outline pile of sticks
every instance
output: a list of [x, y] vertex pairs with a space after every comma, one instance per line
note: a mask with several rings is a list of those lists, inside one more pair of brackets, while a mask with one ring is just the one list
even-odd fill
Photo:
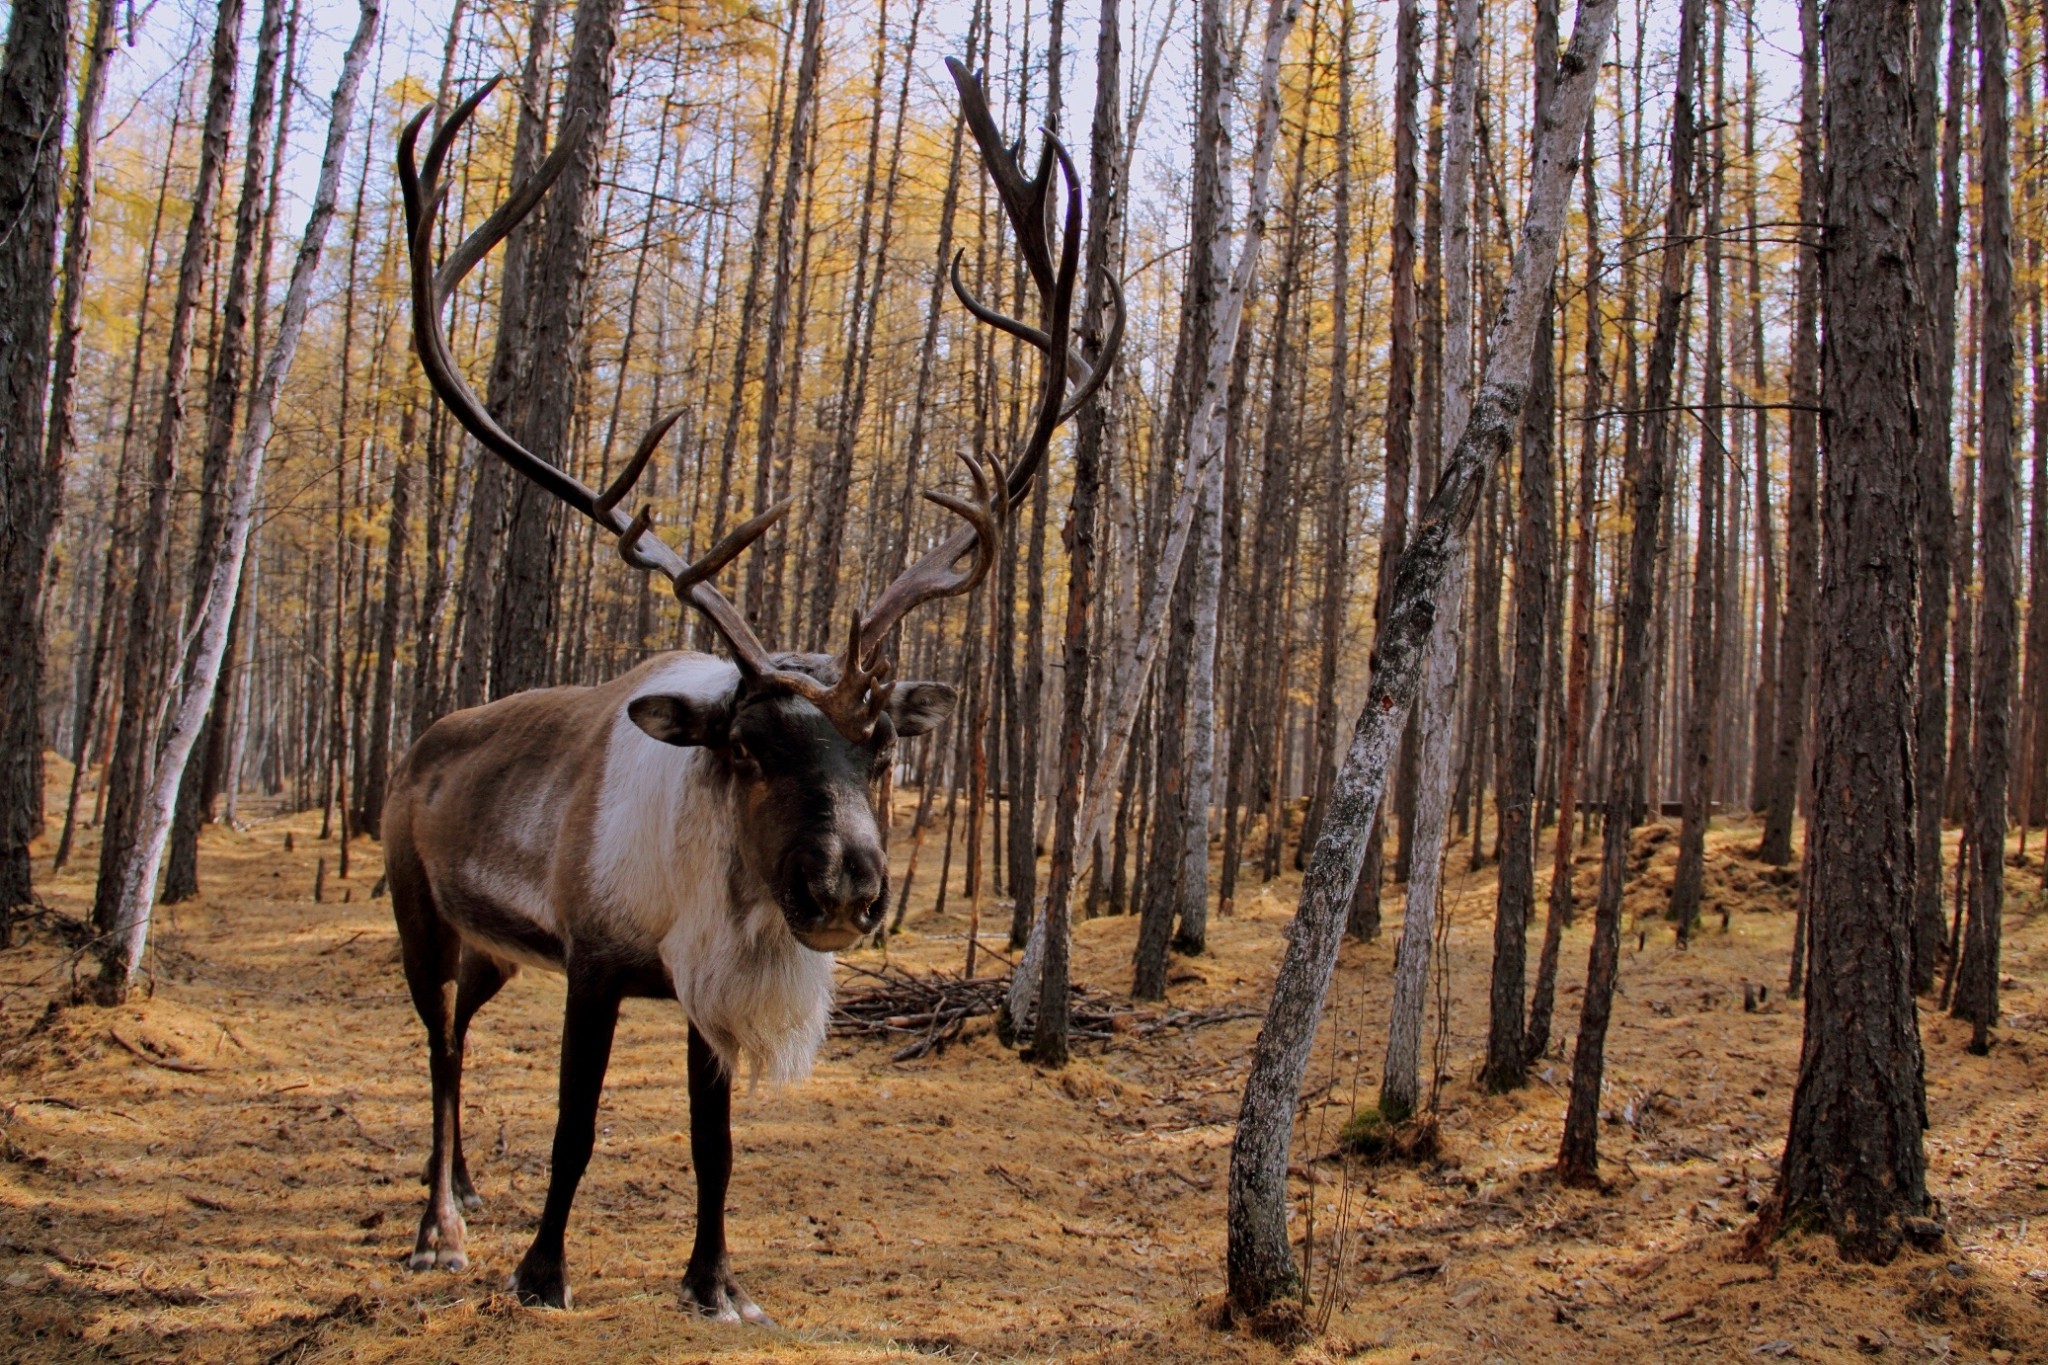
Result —
[[[864, 983], [843, 990], [832, 1012], [832, 1030], [839, 1035], [905, 1042], [891, 1057], [891, 1062], [905, 1062], [937, 1052], [959, 1037], [969, 1020], [998, 1013], [1008, 992], [1008, 977], [966, 977], [940, 972], [917, 974], [894, 966], [872, 969], [841, 960], [839, 965]], [[1070, 1037], [1077, 1041], [1106, 1042], [1118, 1035], [1143, 1037], [1167, 1031], [1258, 1017], [1259, 1011], [1228, 1008], [1194, 1011], [1141, 1011], [1077, 983], [1071, 994]]]

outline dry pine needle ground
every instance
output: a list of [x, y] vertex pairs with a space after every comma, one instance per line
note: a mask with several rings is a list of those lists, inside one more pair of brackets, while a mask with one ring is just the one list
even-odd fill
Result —
[[[89, 843], [51, 892], [51, 909], [0, 962], [0, 1358], [23, 1361], [873, 1361], [917, 1358], [1086, 1361], [2048, 1361], [2048, 992], [2048, 918], [2039, 915], [2038, 866], [2011, 873], [2005, 1024], [1988, 1059], [1964, 1055], [1965, 1028], [1928, 1013], [1930, 1182], [1953, 1231], [1949, 1250], [1879, 1268], [1842, 1266], [1826, 1243], [1786, 1242], [1766, 1265], [1731, 1260], [1736, 1234], [1771, 1181], [1797, 1067], [1800, 1015], [1779, 998], [1791, 928], [1789, 880], [1743, 857], [1755, 831], [1732, 827], [1713, 836], [1707, 932], [1684, 953], [1656, 917], [1629, 935], [1611, 1045], [1604, 1195], [1559, 1190], [1544, 1174], [1557, 1144], [1567, 1066], [1554, 1054], [1525, 1093], [1488, 1098], [1471, 1084], [1483, 1033], [1493, 877], [1460, 873], [1451, 882], [1451, 1002], [1439, 1159], [1425, 1167], [1348, 1165], [1333, 1155], [1342, 1121], [1376, 1094], [1393, 940], [1347, 946], [1296, 1135], [1296, 1230], [1315, 1255], [1315, 1339], [1288, 1351], [1207, 1327], [1221, 1275], [1225, 1173], [1239, 1087], [1298, 884], [1252, 888], [1201, 959], [1175, 961], [1170, 1007], [1135, 1011], [1123, 997], [1133, 925], [1113, 918], [1079, 926], [1074, 959], [1093, 1038], [1064, 1073], [1036, 1071], [999, 1045], [985, 1009], [956, 1019], [902, 982], [961, 970], [966, 906], [934, 920], [925, 899], [887, 953], [856, 953], [841, 978], [850, 1009], [807, 1084], [738, 1096], [731, 1234], [741, 1279], [782, 1326], [775, 1332], [718, 1328], [683, 1315], [673, 1296], [692, 1230], [681, 1021], [672, 1008], [632, 1001], [621, 1024], [594, 1156], [571, 1227], [572, 1313], [519, 1309], [500, 1289], [528, 1236], [545, 1186], [562, 985], [528, 972], [482, 1014], [471, 1036], [465, 1133], [486, 1208], [471, 1219], [473, 1269], [415, 1277], [402, 1268], [420, 1206], [428, 1105], [422, 1034], [405, 996], [374, 843], [359, 844], [345, 880], [312, 815], [206, 832], [201, 901], [164, 911], [152, 960], [154, 997], [115, 1012], [58, 1006], [96, 858]], [[1650, 834], [1630, 911], [1660, 910], [1676, 848]], [[1575, 1026], [1584, 924], [1567, 936], [1559, 1032]], [[1771, 986], [1762, 1011], [1743, 1011], [1744, 984]], [[310, 899], [318, 859], [328, 859], [324, 903]]]

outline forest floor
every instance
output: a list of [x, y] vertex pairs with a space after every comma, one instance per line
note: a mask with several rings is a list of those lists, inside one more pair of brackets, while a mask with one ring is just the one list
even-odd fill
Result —
[[[1550, 1178], [1570, 1065], [1557, 1047], [1523, 1093], [1488, 1097], [1473, 1084], [1484, 1031], [1494, 878], [1453, 848], [1439, 1156], [1424, 1165], [1368, 1165], [1334, 1155], [1343, 1120], [1376, 1094], [1395, 934], [1345, 948], [1294, 1148], [1297, 1235], [1313, 1233], [1316, 1337], [1287, 1350], [1210, 1327], [1221, 1287], [1226, 1169], [1239, 1092], [1299, 878], [1248, 888], [1200, 958], [1174, 960], [1169, 1010], [1202, 1012], [1198, 1027], [1144, 1028], [1168, 1015], [1145, 1009], [1058, 1073], [1021, 1063], [980, 1019], [940, 1053], [896, 1065], [896, 1041], [833, 1037], [808, 1083], [738, 1094], [731, 1231], [738, 1272], [780, 1328], [720, 1328], [678, 1310], [674, 1291], [692, 1231], [681, 1018], [652, 1001], [629, 1003], [617, 1038], [598, 1145], [571, 1223], [572, 1312], [520, 1309], [501, 1288], [538, 1215], [553, 1117], [560, 980], [528, 972], [483, 1013], [471, 1035], [465, 1125], [485, 1210], [470, 1217], [472, 1268], [415, 1277], [403, 1267], [421, 1205], [429, 1103], [422, 1033], [405, 995], [374, 842], [359, 842], [344, 880], [313, 813], [205, 833], [200, 900], [160, 912], [148, 997], [112, 1011], [65, 1004], [96, 854], [89, 839], [20, 943], [0, 959], [0, 1358], [16, 1361], [874, 1361], [918, 1358], [1085, 1361], [1423, 1361], [2048, 1360], [2048, 931], [2035, 866], [2013, 871], [2005, 932], [2007, 1015], [1988, 1058], [1965, 1055], [1966, 1028], [1927, 1009], [1930, 1185], [1950, 1228], [1950, 1248], [1876, 1268], [1841, 1265], [1827, 1241], [1787, 1240], [1759, 1264], [1732, 1257], [1781, 1148], [1797, 1065], [1801, 1013], [1780, 1000], [1792, 928], [1792, 879], [1746, 857], [1757, 832], [1737, 824], [1712, 835], [1707, 928], [1681, 951], [1661, 915], [1676, 845], [1667, 826], [1644, 831], [1610, 1046], [1601, 1192], [1565, 1191]], [[965, 907], [931, 915], [936, 849], [928, 844], [921, 896], [888, 953], [895, 966], [959, 970]], [[1109, 917], [1077, 927], [1075, 977], [1109, 996], [1127, 989], [1133, 922]], [[1585, 916], [1566, 938], [1556, 1032], [1574, 1033], [1587, 939]], [[841, 989], [858, 990], [882, 953], [852, 954]], [[1771, 986], [1761, 1010], [1744, 1011], [1745, 983]], [[983, 933], [998, 935], [1007, 909], [988, 902]], [[319, 859], [329, 863], [322, 904], [311, 893]]]

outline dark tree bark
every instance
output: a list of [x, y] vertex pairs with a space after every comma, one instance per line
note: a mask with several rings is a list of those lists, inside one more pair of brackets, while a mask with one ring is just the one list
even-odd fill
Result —
[[1801, 108], [1799, 130], [1800, 229], [1789, 371], [1787, 543], [1781, 640], [1779, 650], [1778, 730], [1759, 856], [1767, 864], [1784, 865], [1792, 860], [1792, 828], [1800, 787], [1800, 766], [1812, 704], [1810, 666], [1818, 575], [1818, 537], [1816, 511], [1819, 383], [1817, 325], [1820, 282], [1821, 148], [1820, 23], [1818, 0], [1801, 0]]
[[[1689, 692], [1681, 767], [1682, 812], [1678, 854], [1669, 909], [1680, 944], [1688, 943], [1701, 911], [1704, 871], [1704, 842], [1713, 804], [1719, 705], [1722, 682], [1722, 637], [1734, 627], [1723, 612], [1724, 462], [1727, 456], [1723, 402], [1724, 338], [1722, 219], [1722, 133], [1726, 112], [1718, 98], [1713, 101], [1705, 158], [1705, 207], [1703, 239], [1707, 298], [1703, 431], [1697, 455], [1698, 497], [1695, 520], [1695, 549], [1689, 625]], [[1719, 94], [1725, 7], [1716, 3], [1715, 92]]]
[[1571, 639], [1559, 765], [1558, 818], [1544, 934], [1524, 1041], [1525, 1070], [1549, 1047], [1562, 934], [1573, 913], [1573, 871], [1578, 834], [1575, 828], [1591, 669], [1594, 598], [1595, 521], [1598, 480], [1600, 408], [1607, 381], [1602, 365], [1599, 280], [1605, 263], [1599, 237], [1598, 195], [1594, 174], [1595, 146], [1589, 125], [1581, 158], [1582, 213], [1586, 227], [1584, 371], [1576, 494], [1576, 533], [1572, 574]]
[[1687, 248], [1694, 208], [1693, 182], [1696, 131], [1693, 96], [1703, 25], [1704, 0], [1685, 0], [1679, 17], [1680, 43], [1669, 149], [1669, 187], [1660, 260], [1657, 310], [1649, 356], [1645, 432], [1624, 492], [1631, 520], [1628, 569], [1619, 627], [1621, 650], [1611, 701], [1612, 756], [1603, 830], [1600, 886], [1558, 1172], [1566, 1184], [1589, 1185], [1598, 1183], [1598, 1121], [1606, 1036], [1618, 966], [1623, 892], [1638, 799], [1643, 785], [1643, 719], [1657, 553], [1665, 500], [1666, 454], [1672, 422], [1673, 385], [1687, 275]]
[[40, 689], [43, 671], [40, 594], [61, 491], [62, 469], [47, 462], [44, 415], [49, 377], [53, 286], [63, 141], [61, 131], [70, 49], [70, 0], [15, 0], [0, 68], [0, 224], [9, 225], [0, 236], [0, 840], [0, 946], [9, 941], [12, 911], [33, 902], [30, 844], [42, 827]]
[[[510, 473], [497, 458], [470, 458], [465, 465], [474, 469], [475, 485], [465, 537], [462, 581], [456, 618], [460, 634], [453, 701], [457, 709], [472, 707], [504, 692], [490, 683], [490, 673]], [[492, 360], [485, 394], [486, 406], [501, 423], [509, 423], [526, 368], [536, 223], [525, 219], [513, 227], [503, 246]], [[545, 134], [543, 107], [550, 74], [555, 0], [533, 0], [521, 78], [519, 108], [509, 171], [511, 183], [526, 183], [540, 165]]]
[[393, 473], [388, 517], [382, 603], [378, 614], [378, 640], [368, 733], [365, 739], [364, 780], [357, 793], [356, 829], [373, 837], [379, 837], [393, 741], [392, 731], [400, 626], [404, 605], [410, 505], [411, 453], [416, 417], [408, 408], [401, 425], [401, 451]]
[[[1919, 641], [1916, 665], [1915, 786], [1924, 797], [1915, 808], [1914, 988], [1917, 994], [1933, 989], [1946, 932], [1942, 893], [1943, 871], [1942, 829], [1948, 773], [1948, 660], [1955, 525], [1951, 476], [1955, 345], [1956, 255], [1961, 219], [1960, 184], [1962, 93], [1968, 68], [1972, 0], [1953, 0], [1947, 73], [1949, 91], [1946, 120], [1937, 120], [1935, 78], [1942, 13], [1941, 0], [1918, 0], [1920, 56], [1915, 78], [1921, 185], [1918, 199], [1920, 287], [1928, 301], [1928, 325], [1924, 328], [1920, 395], [1926, 416], [1920, 427], [1921, 458], [1917, 531], [1920, 569]], [[1937, 171], [1934, 133], [1937, 122], [1944, 123]], [[1935, 204], [1937, 174], [1941, 191], [1941, 205]]]
[[1809, 968], [1800, 1072], [1779, 1182], [1760, 1229], [1826, 1228], [1847, 1258], [1886, 1260], [1901, 1246], [1904, 1220], [1926, 1211], [1923, 1064], [1910, 978], [1913, 911], [1912, 755], [1915, 549], [1898, 528], [1913, 524], [1920, 455], [1915, 428], [1916, 330], [1925, 310], [1914, 280], [1913, 11], [1874, 0], [1836, 0], [1827, 8], [1826, 203], [1822, 435], [1827, 477], [1817, 643], [1814, 806], [1809, 837]]
[[[545, 285], [533, 292], [525, 375], [513, 404], [514, 433], [530, 449], [559, 464], [568, 459], [581, 367], [579, 354], [586, 304], [598, 175], [610, 120], [613, 56], [618, 20], [618, 0], [579, 0], [556, 139], [577, 138], [578, 146], [549, 197], [543, 234], [532, 262], [532, 280]], [[498, 698], [547, 683], [554, 638], [554, 614], [561, 513], [554, 500], [530, 482], [520, 481], [511, 489], [509, 522], [498, 587], [490, 682], [491, 695]]]
[[[1554, 492], [1554, 283], [1539, 312], [1533, 350], [1530, 388], [1521, 428], [1522, 457], [1518, 480], [1519, 516], [1515, 540], [1513, 677], [1506, 750], [1497, 796], [1501, 849], [1489, 1006], [1489, 1033], [1482, 1082], [1494, 1092], [1518, 1088], [1527, 1077], [1524, 1019], [1527, 929], [1534, 902], [1536, 781], [1546, 647], [1548, 642], [1555, 515]], [[1555, 0], [1537, 0], [1532, 38], [1535, 65], [1536, 113], [1539, 122], [1554, 93], [1559, 18]]]
[[1972, 740], [1968, 911], [1954, 998], [1954, 1014], [1972, 1024], [1971, 1052], [1981, 1055], [1989, 1050], [1989, 1030], [1999, 1019], [1999, 967], [2017, 620], [2014, 303], [2007, 33], [2004, 0], [1977, 0], [1979, 156], [1979, 197], [1976, 255], [1980, 288], [1980, 518], [1983, 576], [1976, 635], [1976, 686]]

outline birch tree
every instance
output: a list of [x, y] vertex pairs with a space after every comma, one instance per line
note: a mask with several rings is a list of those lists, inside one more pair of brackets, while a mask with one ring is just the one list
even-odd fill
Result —
[[362, 74], [374, 47], [381, 0], [359, 0], [358, 23], [345, 53], [334, 94], [315, 195], [274, 336], [237, 451], [220, 533], [223, 543], [198, 611], [163, 736], [153, 756], [152, 778], [141, 811], [134, 852], [119, 881], [115, 912], [107, 926], [95, 996], [102, 1004], [116, 1004], [126, 999], [147, 943], [156, 881], [183, 773], [213, 702], [254, 517], [256, 495], [275, 423], [277, 402], [298, 346], [324, 246], [333, 219]]
[[1287, 1229], [1287, 1172], [1297, 1098], [1332, 975], [1367, 833], [1377, 815], [1407, 716], [1420, 684], [1424, 652], [1438, 611], [1456, 608], [1445, 591], [1451, 560], [1477, 506], [1483, 483], [1510, 445], [1526, 399], [1536, 322], [1556, 260], [1576, 149], [1584, 133], [1616, 0], [1580, 0], [1570, 46], [1559, 59], [1556, 92], [1539, 125], [1521, 234], [1509, 282], [1490, 332], [1486, 375], [1467, 423], [1396, 574], [1393, 597], [1376, 640], [1373, 674], [1303, 886], [1302, 898], [1254, 1051], [1231, 1156], [1228, 1198], [1227, 1302], [1239, 1313], [1259, 1314], [1300, 1284]]

